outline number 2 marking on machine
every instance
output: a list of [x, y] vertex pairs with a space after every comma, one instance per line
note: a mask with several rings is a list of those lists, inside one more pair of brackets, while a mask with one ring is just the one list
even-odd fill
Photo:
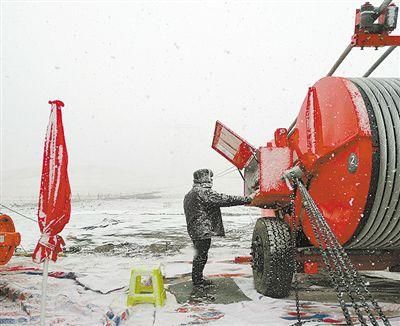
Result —
[[359, 164], [359, 160], [356, 154], [355, 153], [351, 153], [348, 159], [348, 171], [351, 173], [355, 173], [357, 170]]

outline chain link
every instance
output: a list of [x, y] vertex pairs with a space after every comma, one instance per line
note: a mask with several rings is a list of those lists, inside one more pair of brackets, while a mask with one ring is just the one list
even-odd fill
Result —
[[295, 296], [296, 310], [297, 322], [293, 325], [297, 326], [301, 326], [303, 324], [301, 320], [300, 308], [299, 297], [298, 288], [297, 267], [297, 263], [296, 254], [297, 254], [296, 250], [297, 228], [296, 223], [293, 217], [292, 222], [292, 230], [291, 234], [292, 238], [293, 256], [293, 266], [294, 278], [293, 276], [294, 284]]
[[[362, 310], [363, 308], [372, 325], [378, 326], [379, 324], [374, 314], [377, 314], [385, 326], [391, 325], [377, 302], [376, 302], [367, 288], [366, 284], [352, 263], [349, 257], [339, 242], [304, 185], [298, 178], [291, 180], [299, 190], [302, 198], [302, 203], [307, 213], [313, 231], [324, 263], [335, 291], [347, 325], [353, 325], [352, 319], [345, 301], [345, 295], [347, 295], [361, 325], [368, 325]], [[295, 269], [295, 277], [294, 279], [297, 317], [298, 321], [295, 325], [301, 325], [306, 322], [301, 321], [298, 291], [298, 282]], [[294, 236], [293, 245], [295, 250], [297, 230], [294, 220], [293, 223], [292, 235]], [[369, 300], [375, 311], [373, 312], [368, 302]]]

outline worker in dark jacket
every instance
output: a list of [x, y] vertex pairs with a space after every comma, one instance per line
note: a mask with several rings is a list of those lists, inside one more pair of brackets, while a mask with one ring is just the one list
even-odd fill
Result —
[[212, 282], [203, 278], [203, 271], [208, 258], [208, 252], [211, 242], [212, 236], [225, 236], [224, 226], [222, 220], [220, 207], [236, 206], [241, 205], [248, 204], [252, 201], [250, 197], [232, 196], [218, 193], [211, 189], [213, 184], [213, 174], [211, 170], [207, 169], [202, 169], [194, 172], [193, 176], [194, 180], [194, 184], [192, 190], [184, 197], [184, 210], [186, 218], [187, 228], [189, 235], [194, 243], [195, 253], [193, 260], [192, 271], [192, 280], [195, 287], [211, 286]]

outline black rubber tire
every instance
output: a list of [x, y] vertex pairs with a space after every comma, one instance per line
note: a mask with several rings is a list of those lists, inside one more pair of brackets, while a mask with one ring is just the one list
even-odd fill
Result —
[[281, 219], [270, 217], [272, 218], [259, 218], [254, 228], [252, 242], [252, 251], [253, 261], [252, 266], [254, 283], [257, 291], [262, 294], [274, 298], [283, 298], [288, 296], [290, 292], [294, 269], [293, 249], [290, 230], [287, 224]]

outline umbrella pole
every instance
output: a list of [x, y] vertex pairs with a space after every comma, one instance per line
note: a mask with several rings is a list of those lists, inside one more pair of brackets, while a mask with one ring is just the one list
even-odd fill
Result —
[[41, 300], [40, 317], [40, 324], [41, 326], [45, 326], [45, 316], [46, 300], [47, 286], [48, 270], [49, 260], [47, 257], [44, 261], [43, 266], [43, 271], [42, 290]]

